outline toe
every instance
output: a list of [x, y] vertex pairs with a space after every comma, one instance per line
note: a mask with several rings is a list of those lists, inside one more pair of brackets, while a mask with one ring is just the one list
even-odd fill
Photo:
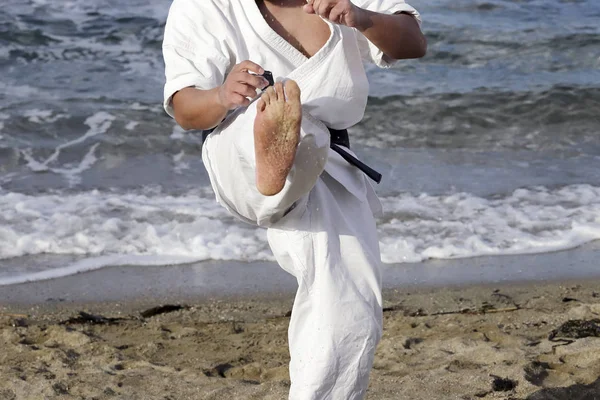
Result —
[[267, 89], [267, 91], [263, 92], [259, 101], [261, 101], [266, 105], [270, 104], [270, 96]]
[[283, 88], [283, 84], [281, 82], [277, 82], [274, 86], [275, 87], [275, 91], [277, 95], [277, 100], [281, 101], [285, 100], [284, 92]]
[[287, 80], [285, 83], [285, 92], [288, 101], [300, 101], [300, 96], [301, 92], [299, 87], [297, 83], [295, 81], [291, 80]]
[[263, 94], [262, 97], [266, 104], [267, 105], [268, 105], [272, 102], [277, 100], [277, 95], [274, 88], [271, 86], [270, 88], [269, 86]]
[[259, 112], [263, 112], [266, 108], [266, 104], [264, 100], [265, 94], [263, 94], [259, 100], [257, 102], [257, 109]]

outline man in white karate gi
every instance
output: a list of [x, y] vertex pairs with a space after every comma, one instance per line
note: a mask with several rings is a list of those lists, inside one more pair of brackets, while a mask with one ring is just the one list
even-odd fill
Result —
[[[183, 0], [174, 0], [166, 25], [163, 50], [166, 67], [165, 109], [185, 129], [213, 130], [204, 143], [203, 159], [218, 201], [234, 215], [243, 221], [268, 228], [268, 240], [278, 263], [299, 281], [289, 329], [291, 388], [289, 398], [295, 400], [356, 400], [364, 398], [375, 350], [382, 332], [380, 254], [374, 216], [381, 207], [372, 187], [361, 170], [346, 161], [354, 156], [347, 142], [337, 140], [332, 132], [342, 132], [362, 119], [367, 101], [368, 87], [363, 60], [386, 68], [398, 59], [422, 57], [426, 51], [426, 40], [421, 32], [419, 14], [402, 0]], [[262, 76], [265, 70], [272, 71], [277, 83], [258, 94], [268, 83]]]

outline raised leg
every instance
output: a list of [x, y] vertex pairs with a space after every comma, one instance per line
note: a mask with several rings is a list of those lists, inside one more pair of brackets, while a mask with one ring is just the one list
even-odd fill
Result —
[[218, 200], [235, 216], [246, 222], [268, 227], [286, 215], [292, 209], [302, 209], [309, 193], [321, 175], [329, 158], [329, 132], [323, 123], [315, 119], [300, 106], [300, 90], [295, 82], [287, 81], [284, 86], [280, 83], [268, 90], [263, 97], [241, 112], [235, 113], [223, 122], [206, 140], [203, 145], [202, 158]]
[[302, 116], [302, 110], [300, 100], [300, 90], [295, 81], [287, 80], [284, 85], [280, 82], [267, 89], [257, 104], [257, 113], [254, 124], [254, 138], [256, 162], [256, 185], [259, 192], [266, 196], [272, 196], [279, 193], [283, 189], [287, 177], [293, 165], [299, 140]]

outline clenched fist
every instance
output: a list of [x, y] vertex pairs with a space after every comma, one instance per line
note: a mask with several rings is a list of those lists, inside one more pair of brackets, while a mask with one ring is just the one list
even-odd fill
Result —
[[220, 104], [228, 110], [236, 108], [240, 106], [246, 106], [250, 104], [250, 100], [247, 98], [254, 99], [257, 95], [256, 89], [263, 89], [268, 85], [268, 81], [260, 75], [265, 71], [257, 64], [247, 60], [234, 66], [232, 70], [228, 75], [224, 83], [219, 89], [218, 96]]
[[311, 14], [316, 14], [334, 23], [351, 27], [357, 27], [361, 24], [364, 10], [356, 6], [349, 0], [307, 0], [307, 3], [304, 7], [304, 11]]

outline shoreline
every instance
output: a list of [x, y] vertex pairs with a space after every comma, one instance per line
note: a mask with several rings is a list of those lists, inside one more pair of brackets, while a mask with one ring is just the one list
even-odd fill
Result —
[[[167, 266], [148, 266], [132, 265], [107, 267], [58, 278], [0, 286], [0, 307], [46, 307], [115, 302], [153, 305], [158, 302], [194, 302], [219, 299], [260, 298], [288, 298], [293, 296], [297, 287], [295, 279], [276, 264], [269, 262], [249, 262], [211, 261], [198, 263]], [[543, 254], [488, 256], [462, 259], [436, 260], [407, 264], [383, 264], [382, 271], [384, 291], [411, 289], [467, 288], [471, 286], [524, 284], [553, 282], [582, 281], [589, 279], [600, 279], [600, 240], [574, 249]]]

